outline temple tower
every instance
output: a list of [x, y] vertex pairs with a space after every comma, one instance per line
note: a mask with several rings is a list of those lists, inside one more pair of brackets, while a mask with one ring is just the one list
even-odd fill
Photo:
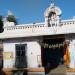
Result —
[[55, 4], [53, 0], [52, 0], [51, 5], [46, 9], [44, 13], [45, 19], [45, 26], [49, 27], [53, 26], [57, 26], [60, 25], [61, 18], [60, 17], [62, 12], [61, 11], [59, 7], [55, 6]]

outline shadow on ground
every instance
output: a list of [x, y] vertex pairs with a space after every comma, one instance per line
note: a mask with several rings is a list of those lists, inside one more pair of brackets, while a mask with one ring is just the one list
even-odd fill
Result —
[[66, 75], [66, 69], [67, 69], [65, 65], [60, 65], [55, 68], [50, 69], [52, 68], [46, 68], [45, 70], [45, 74], [52, 75]]

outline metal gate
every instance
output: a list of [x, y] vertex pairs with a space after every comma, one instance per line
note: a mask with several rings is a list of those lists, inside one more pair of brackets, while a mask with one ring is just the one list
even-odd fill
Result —
[[15, 45], [16, 49], [16, 57], [15, 66], [18, 68], [26, 68], [27, 66], [27, 57], [26, 56], [27, 44], [17, 44]]

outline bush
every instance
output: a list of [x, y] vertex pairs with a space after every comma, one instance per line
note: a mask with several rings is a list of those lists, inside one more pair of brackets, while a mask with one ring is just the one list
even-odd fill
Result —
[[16, 17], [15, 19], [14, 15], [8, 15], [7, 20], [10, 22], [15, 22], [13, 23], [17, 24]]

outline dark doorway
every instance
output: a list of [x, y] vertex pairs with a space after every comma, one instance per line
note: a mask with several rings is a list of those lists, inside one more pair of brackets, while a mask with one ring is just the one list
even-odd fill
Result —
[[42, 49], [42, 63], [45, 68], [53, 69], [60, 65], [63, 65], [64, 63], [64, 44], [63, 46], [64, 39], [62, 38], [58, 38], [56, 39], [44, 39]]
[[17, 44], [15, 45], [16, 51], [16, 59], [15, 66], [18, 68], [27, 68], [27, 59], [26, 54], [27, 48], [27, 44]]

